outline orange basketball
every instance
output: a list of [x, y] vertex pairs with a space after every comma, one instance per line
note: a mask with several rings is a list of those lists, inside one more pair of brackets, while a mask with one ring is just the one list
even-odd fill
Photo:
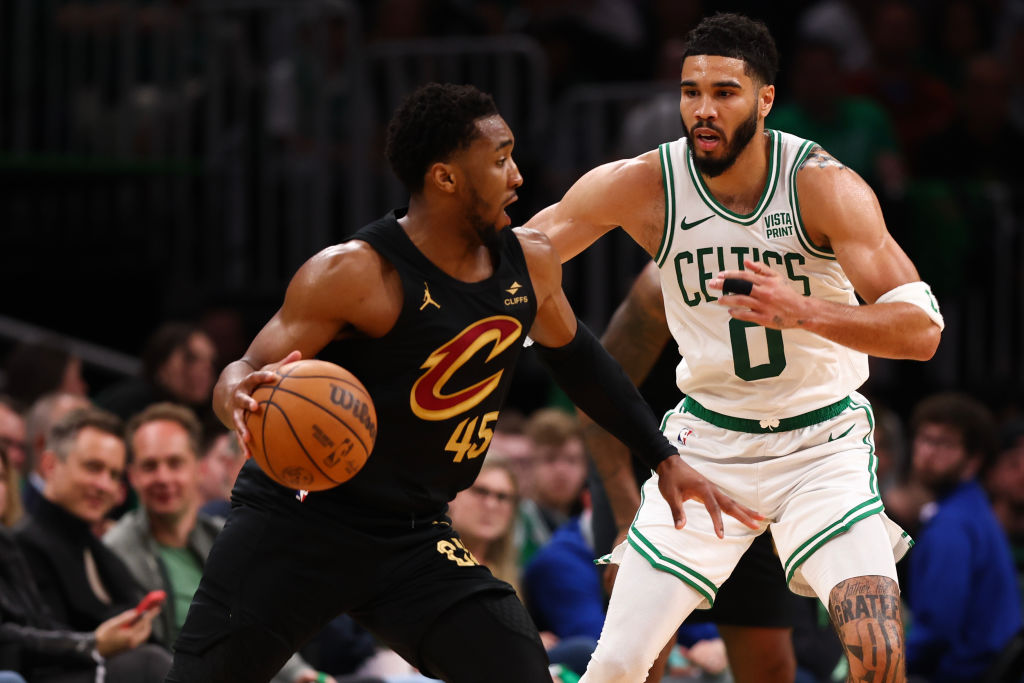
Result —
[[260, 385], [251, 395], [263, 407], [260, 413], [248, 413], [245, 423], [252, 436], [250, 449], [256, 462], [268, 476], [286, 487], [314, 491], [328, 489], [349, 480], [362, 468], [374, 445], [377, 429], [377, 418], [372, 400], [363, 384], [348, 371], [332, 363], [313, 359], [296, 361], [283, 366], [277, 372], [282, 376], [277, 382]]

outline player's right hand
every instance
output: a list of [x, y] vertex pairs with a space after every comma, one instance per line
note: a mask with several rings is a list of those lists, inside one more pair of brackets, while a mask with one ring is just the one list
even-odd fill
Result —
[[681, 529], [686, 525], [686, 517], [683, 507], [684, 500], [693, 499], [703, 503], [712, 519], [716, 535], [720, 538], [724, 538], [723, 512], [733, 517], [752, 529], [760, 529], [759, 522], [765, 518], [755, 511], [738, 503], [722, 492], [713, 484], [694, 469], [685, 463], [680, 456], [676, 455], [663, 460], [657, 467], [659, 489], [670, 507], [676, 528]]
[[106, 657], [137, 647], [149, 639], [153, 620], [160, 611], [160, 606], [155, 606], [140, 615], [136, 613], [135, 609], [130, 609], [103, 622], [97, 627], [94, 634], [96, 638], [96, 649], [99, 654]]
[[263, 384], [274, 382], [279, 379], [278, 371], [283, 365], [300, 360], [302, 356], [298, 350], [293, 350], [281, 360], [264, 366], [247, 374], [236, 384], [231, 392], [231, 406], [232, 420], [242, 448], [247, 459], [251, 457], [249, 446], [252, 437], [246, 426], [246, 417], [247, 413], [259, 414], [262, 409], [261, 405], [251, 396], [256, 388]]

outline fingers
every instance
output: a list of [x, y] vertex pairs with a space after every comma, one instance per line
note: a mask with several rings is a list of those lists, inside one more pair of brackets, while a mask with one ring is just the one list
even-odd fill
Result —
[[674, 522], [675, 529], [684, 529], [686, 522], [686, 515], [683, 506], [683, 498], [678, 495], [674, 495], [667, 498]]
[[740, 504], [724, 494], [718, 491], [717, 495], [721, 498], [720, 502], [721, 510], [730, 516], [736, 519], [749, 528], [757, 530], [761, 527], [760, 522], [764, 520], [764, 516], [750, 508]]
[[722, 511], [719, 503], [717, 499], [717, 491], [709, 495], [704, 497], [704, 504], [712, 520], [716, 536], [721, 539], [724, 538], [724, 525], [722, 517]]

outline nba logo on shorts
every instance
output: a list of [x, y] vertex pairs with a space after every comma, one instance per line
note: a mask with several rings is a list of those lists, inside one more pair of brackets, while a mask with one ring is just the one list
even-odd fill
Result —
[[681, 429], [677, 437], [677, 442], [681, 445], [685, 447], [687, 444], [687, 438], [694, 434], [693, 430], [685, 427]]

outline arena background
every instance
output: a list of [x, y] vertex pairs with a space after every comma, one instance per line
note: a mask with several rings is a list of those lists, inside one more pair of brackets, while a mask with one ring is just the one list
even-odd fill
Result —
[[[766, 21], [776, 37], [783, 57], [777, 106], [861, 94], [887, 114], [896, 142], [885, 150], [877, 125], [864, 140], [881, 150], [865, 173], [881, 198], [891, 231], [910, 254], [942, 303], [948, 326], [937, 357], [928, 364], [876, 361], [867, 392], [902, 413], [926, 391], [963, 388], [986, 400], [1003, 417], [1020, 410], [1024, 377], [1024, 241], [1021, 228], [1021, 154], [1024, 150], [1024, 11], [1019, 0], [744, 2], [649, 0], [1, 0], [0, 22], [0, 351], [47, 331], [66, 337], [81, 357], [94, 392], [131, 369], [146, 336], [165, 319], [198, 319], [222, 331], [224, 354], [236, 353], [279, 304], [285, 282], [305, 258], [405, 200], [382, 159], [382, 128], [400, 98], [426, 80], [468, 82], [492, 93], [518, 137], [516, 155], [526, 181], [510, 213], [518, 224], [555, 199], [584, 171], [606, 160], [636, 154], [680, 133], [676, 106], [680, 39], [702, 15], [719, 10], [739, 10]], [[565, 267], [565, 287], [583, 320], [600, 332], [646, 257], [623, 235], [614, 234]], [[840, 62], [830, 74], [803, 70], [807, 37], [833, 42]], [[527, 362], [514, 400], [527, 410], [548, 400], [546, 380]]]

